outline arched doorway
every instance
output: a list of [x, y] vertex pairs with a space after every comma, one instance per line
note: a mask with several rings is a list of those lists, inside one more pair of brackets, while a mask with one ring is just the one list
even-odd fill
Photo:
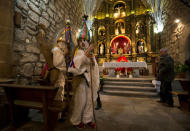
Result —
[[128, 37], [123, 35], [118, 35], [120, 36], [116, 36], [116, 37], [112, 39], [111, 44], [111, 54], [121, 54], [119, 53], [127, 54], [131, 54], [131, 41]]

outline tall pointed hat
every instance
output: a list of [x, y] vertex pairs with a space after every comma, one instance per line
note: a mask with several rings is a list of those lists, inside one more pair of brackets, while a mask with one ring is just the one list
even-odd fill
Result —
[[79, 41], [80, 39], [84, 39], [88, 41], [90, 41], [90, 33], [87, 26], [86, 22], [88, 17], [89, 16], [85, 15], [83, 17], [82, 25], [80, 29], [80, 32], [78, 37]]

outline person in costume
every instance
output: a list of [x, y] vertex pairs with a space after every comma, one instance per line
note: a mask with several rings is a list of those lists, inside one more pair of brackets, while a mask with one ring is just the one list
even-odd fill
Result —
[[[94, 48], [92, 44], [91, 45], [89, 44], [90, 40], [90, 36], [86, 23], [87, 17], [85, 16], [83, 17], [82, 28], [78, 38], [78, 48], [76, 48], [74, 56], [70, 66], [68, 69], [68, 72], [72, 73], [74, 77], [73, 78], [73, 84], [72, 84], [74, 92], [73, 101], [73, 107], [72, 114], [70, 120], [73, 125], [78, 128], [85, 128], [86, 125], [91, 126], [89, 127], [95, 128], [95, 126], [93, 114], [93, 106], [92, 97], [95, 99], [93, 99], [95, 102], [97, 95], [97, 91], [99, 87], [99, 70], [98, 65], [95, 58], [93, 54], [90, 53], [93, 49]], [[90, 78], [93, 77], [92, 79]], [[93, 95], [92, 93], [93, 90]]]
[[65, 78], [66, 76], [66, 69], [65, 56], [68, 52], [68, 50], [65, 43], [61, 40], [58, 40], [57, 43], [52, 50], [53, 56], [53, 64], [55, 68], [59, 70], [58, 79], [56, 81], [54, 86], [55, 86], [59, 87], [58, 91], [55, 97], [55, 100], [59, 101], [63, 101], [64, 95]]

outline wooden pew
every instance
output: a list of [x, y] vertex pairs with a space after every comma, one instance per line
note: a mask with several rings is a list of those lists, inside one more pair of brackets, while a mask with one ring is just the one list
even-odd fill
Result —
[[47, 131], [52, 131], [55, 126], [58, 117], [58, 113], [63, 111], [66, 109], [68, 102], [66, 101], [62, 102], [54, 101], [54, 98], [58, 90], [58, 88], [53, 86], [41, 86], [27, 85], [9, 84], [0, 84], [0, 88], [2, 86], [6, 93], [9, 104], [10, 111], [11, 127], [13, 128], [17, 128], [23, 121], [27, 120], [27, 117], [29, 109], [35, 109], [42, 110], [43, 114], [44, 130]]
[[190, 111], [190, 80], [186, 79], [175, 79], [179, 81], [184, 91], [172, 91], [172, 94], [177, 95], [179, 100], [180, 106], [181, 109]]

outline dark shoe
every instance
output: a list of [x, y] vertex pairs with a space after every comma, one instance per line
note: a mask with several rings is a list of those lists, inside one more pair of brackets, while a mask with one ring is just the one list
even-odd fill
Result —
[[87, 125], [92, 128], [95, 129], [96, 127], [95, 123], [91, 122], [90, 122], [85, 125]]
[[169, 107], [174, 107], [174, 105], [172, 104], [165, 103], [162, 105]]
[[80, 124], [76, 125], [73, 126], [77, 128], [80, 129], [84, 129], [85, 128], [85, 124], [81, 122]]
[[160, 100], [156, 101], [159, 103], [166, 103], [164, 101]]
[[174, 107], [174, 105], [172, 104], [167, 104], [169, 108], [170, 107]]
[[63, 122], [66, 120], [64, 118], [60, 118], [59, 120], [58, 118], [58, 122], [62, 123]]
[[95, 110], [98, 110], [102, 108], [100, 106], [96, 106]]

